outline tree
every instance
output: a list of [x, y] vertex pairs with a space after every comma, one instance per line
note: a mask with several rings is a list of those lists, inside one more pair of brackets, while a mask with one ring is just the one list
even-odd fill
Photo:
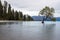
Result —
[[13, 21], [15, 18], [15, 13], [13, 8], [11, 12], [12, 13], [11, 16]]
[[6, 19], [7, 19], [7, 3], [8, 2], [4, 1], [3, 12], [3, 18]]
[[4, 12], [6, 15], [7, 11], [7, 3], [8, 2], [4, 1]]
[[56, 21], [56, 18], [53, 18], [50, 20], [55, 21]]
[[31, 16], [27, 15], [27, 19], [25, 20], [29, 21], [33, 21], [33, 18]]
[[26, 15], [24, 15], [23, 18], [24, 21], [26, 21]]
[[15, 20], [19, 20], [19, 14], [16, 10], [15, 15]]
[[19, 12], [19, 19], [22, 20], [23, 20], [23, 13], [21, 12]]
[[24, 15], [24, 17], [22, 12], [14, 11], [14, 9], [11, 10], [11, 5], [6, 2], [8, 1], [4, 1], [4, 5], [2, 5], [1, 0], [0, 1], [0, 20], [20, 20], [29, 21], [33, 20], [31, 16], [27, 15], [29, 16]]
[[11, 5], [9, 3], [8, 10], [8, 19], [11, 20], [11, 13], [12, 15], [11, 10]]
[[46, 7], [42, 9], [39, 13], [40, 14], [44, 16], [46, 18], [43, 18], [42, 22], [43, 24], [45, 19], [46, 21], [48, 17], [49, 18], [51, 19], [53, 16], [54, 11], [55, 12], [54, 8], [51, 8], [47, 6]]
[[1, 0], [0, 1], [0, 20], [3, 16], [3, 7], [1, 1]]
[[11, 14], [11, 5], [9, 3], [8, 10], [8, 14]]

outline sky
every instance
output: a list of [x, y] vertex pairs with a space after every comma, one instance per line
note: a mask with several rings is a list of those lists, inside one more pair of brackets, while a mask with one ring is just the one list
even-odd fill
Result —
[[56, 17], [60, 17], [60, 0], [0, 0], [3, 1], [1, 2], [6, 1], [10, 4], [11, 4], [12, 8], [14, 8], [14, 9], [19, 11], [19, 10], [23, 12], [23, 14], [27, 14], [31, 16], [38, 16], [40, 10], [44, 8], [46, 6], [53, 7], [55, 10], [54, 16]]

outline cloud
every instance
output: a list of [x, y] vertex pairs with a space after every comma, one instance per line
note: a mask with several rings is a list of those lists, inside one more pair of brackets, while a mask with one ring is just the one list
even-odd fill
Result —
[[[6, 0], [6, 1], [12, 5], [12, 9], [13, 8], [16, 10], [20, 10], [25, 14], [33, 15], [31, 14], [36, 15], [37, 15], [37, 14], [40, 10], [46, 6], [52, 7], [56, 10], [55, 17], [57, 13], [59, 14], [60, 12], [60, 0]], [[1, 0], [3, 1], [5, 1], [3, 0]], [[59, 15], [59, 16], [60, 16], [60, 15]]]
[[[53, 0], [53, 1], [52, 0], [6, 0], [7, 2], [10, 3], [13, 7], [16, 7], [16, 8], [29, 8], [27, 10], [29, 9], [29, 10], [40, 10], [42, 8], [46, 6], [54, 7], [55, 9], [58, 9], [58, 8], [60, 9], [60, 8], [59, 8], [60, 6], [58, 4], [60, 3], [60, 1], [59, 0]], [[57, 5], [58, 5], [58, 6]], [[57, 7], [56, 7], [57, 6]]]

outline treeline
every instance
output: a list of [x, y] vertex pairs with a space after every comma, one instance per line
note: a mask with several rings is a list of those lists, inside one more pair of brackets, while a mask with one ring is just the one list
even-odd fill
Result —
[[12, 9], [10, 4], [7, 3], [7, 1], [4, 1], [4, 4], [2, 4], [1, 0], [0, 1], [0, 20], [15, 20], [28, 21], [32, 21], [33, 19], [31, 16], [27, 15], [23, 15], [23, 14], [21, 11], [17, 12], [19, 11], [14, 11], [14, 9]]

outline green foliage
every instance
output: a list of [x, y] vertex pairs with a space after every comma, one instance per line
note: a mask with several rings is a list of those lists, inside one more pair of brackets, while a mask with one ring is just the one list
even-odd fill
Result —
[[3, 13], [6, 14], [7, 12], [7, 3], [8, 2], [4, 1], [4, 5], [3, 8], [4, 8], [3, 11], [4, 9]]
[[19, 15], [17, 11], [15, 13], [15, 20], [19, 20]]
[[33, 21], [33, 18], [31, 16], [27, 15], [26, 17], [26, 21]]
[[12, 17], [12, 20], [16, 19], [15, 18], [15, 13], [13, 8], [11, 12], [12, 14], [11, 13]]
[[46, 17], [46, 19], [44, 17], [42, 21], [45, 20], [47, 20], [47, 18], [50, 18], [50, 20], [52, 16], [53, 18], [53, 13], [55, 12], [54, 8], [51, 8], [47, 6], [46, 7], [42, 9], [39, 13], [40, 14]]
[[11, 14], [11, 5], [9, 3], [8, 10], [8, 14]]
[[39, 14], [46, 16], [53, 16], [54, 11], [55, 13], [54, 8], [51, 8], [47, 6], [41, 10]]
[[50, 20], [55, 21], [56, 21], [56, 18], [53, 18]]
[[0, 1], [0, 18], [4, 17], [3, 16], [3, 7], [1, 1], [1, 0]]
[[3, 19], [6, 20], [7, 18], [7, 3], [8, 2], [4, 1], [3, 12]]
[[23, 20], [23, 13], [21, 12], [19, 12], [19, 19], [22, 20]]
[[[23, 13], [19, 11], [18, 13], [18, 11], [14, 11], [14, 9], [12, 9], [10, 4], [7, 3], [7, 1], [4, 1], [4, 5], [2, 5], [1, 0], [0, 1], [0, 20], [21, 20], [21, 21], [25, 20], [23, 21], [32, 20], [32, 19], [29, 15], [26, 19], [26, 15], [23, 16]], [[7, 6], [7, 4], [8, 4], [8, 5]]]
[[26, 21], [26, 15], [24, 15], [23, 18], [24, 21]]
[[8, 13], [9, 17], [8, 15], [8, 20], [11, 20], [12, 18], [11, 6], [9, 3], [8, 9]]

